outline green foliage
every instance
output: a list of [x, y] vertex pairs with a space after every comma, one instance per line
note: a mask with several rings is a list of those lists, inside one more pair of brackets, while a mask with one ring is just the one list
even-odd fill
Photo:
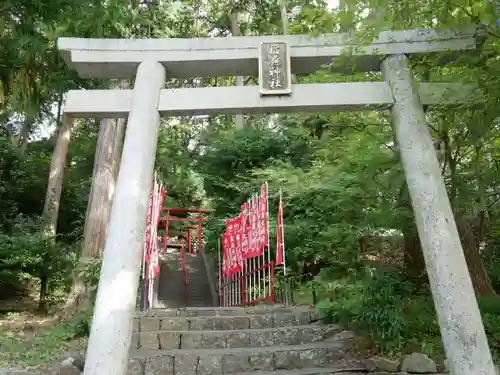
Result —
[[409, 289], [408, 283], [403, 280], [395, 274], [379, 268], [366, 283], [366, 287], [361, 299], [361, 304], [357, 318], [357, 324], [362, 328], [370, 332], [374, 340], [380, 343], [381, 349], [386, 350], [392, 350], [396, 347], [400, 347], [405, 328], [404, 321], [402, 317], [404, 302], [408, 295]]
[[[23, 337], [18, 335], [13, 331], [0, 331], [0, 366], [5, 368], [10, 367], [14, 364], [18, 366], [27, 365], [40, 365], [38, 364], [60, 359], [61, 354], [69, 349], [85, 350], [86, 340], [81, 340], [81, 338], [87, 336], [89, 332], [90, 316], [85, 313], [79, 313], [66, 322], [58, 323], [48, 328], [44, 328], [36, 332]], [[75, 344], [76, 339], [80, 339], [79, 343]]]
[[70, 278], [70, 274], [75, 262], [75, 253], [71, 247], [64, 245], [60, 242], [56, 243], [41, 230], [38, 223], [22, 217], [16, 218], [12, 231], [8, 234], [0, 233], [0, 279], [14, 284], [25, 281], [37, 279], [41, 281], [40, 300], [40, 307], [45, 309], [45, 303], [56, 295], [49, 292], [67, 288]]
[[[401, 349], [406, 335], [407, 323], [403, 314], [411, 291], [411, 285], [403, 277], [393, 270], [380, 269], [366, 275], [361, 281], [355, 282], [353, 278], [347, 278], [319, 289], [320, 294], [323, 298], [318, 305], [318, 310], [326, 315], [329, 320], [348, 326], [367, 333], [376, 344], [379, 350], [391, 353]], [[320, 286], [325, 283], [319, 282]]]
[[[326, 281], [320, 277], [316, 279], [316, 289], [321, 300], [317, 306], [317, 310], [325, 315], [327, 321], [338, 323], [356, 331], [367, 339], [361, 343], [380, 353], [394, 356], [420, 351], [436, 359], [444, 359], [444, 350], [441, 339], [439, 326], [436, 315], [432, 298], [429, 294], [417, 294], [413, 285], [406, 280], [396, 268], [386, 268], [355, 277], [332, 281]], [[496, 359], [500, 358], [500, 338], [498, 334], [500, 327], [500, 300], [496, 297], [487, 297], [478, 299], [479, 306], [492, 353]], [[360, 346], [360, 350], [366, 349], [366, 346]]]
[[[210, 196], [224, 197], [224, 204], [233, 199], [234, 203], [231, 207], [223, 207], [227, 212], [240, 206], [242, 202], [255, 187], [248, 185], [248, 175], [250, 171], [270, 165], [275, 160], [287, 159], [289, 141], [285, 136], [260, 128], [249, 128], [241, 131], [229, 130], [216, 133], [208, 140], [209, 146], [205, 153], [199, 157], [197, 166], [204, 179], [205, 189]], [[228, 185], [228, 181], [233, 182]]]

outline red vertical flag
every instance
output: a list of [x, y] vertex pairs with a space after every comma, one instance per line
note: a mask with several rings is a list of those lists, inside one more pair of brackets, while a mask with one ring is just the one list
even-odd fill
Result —
[[284, 262], [284, 251], [283, 234], [284, 236], [283, 229], [283, 203], [281, 191], [280, 192], [279, 205], [278, 209], [277, 220], [277, 228], [276, 257], [276, 265], [282, 265]]
[[226, 225], [226, 232], [224, 238], [227, 249], [224, 254], [227, 256], [228, 265], [227, 268], [227, 272], [230, 276], [234, 273], [242, 271], [243, 265], [243, 261], [241, 253], [241, 232], [240, 228], [241, 224], [241, 217], [227, 219], [225, 223]]
[[222, 237], [223, 255], [223, 274], [227, 274], [229, 273], [230, 265], [230, 254], [229, 239], [227, 233], [224, 233]]
[[241, 211], [240, 215], [241, 225], [240, 229], [241, 235], [241, 247], [242, 257], [245, 261], [249, 256], [249, 224], [248, 226], [249, 218], [249, 203], [247, 202], [241, 206]]
[[262, 250], [259, 245], [258, 240], [258, 225], [259, 220], [258, 205], [258, 201], [257, 197], [253, 196], [251, 201], [250, 212], [250, 225], [248, 239], [249, 237], [249, 254], [250, 252], [249, 258], [257, 257], [262, 254]]
[[240, 272], [243, 268], [242, 245], [241, 221], [241, 217], [239, 216], [232, 219], [233, 223], [234, 240], [233, 245], [233, 250], [236, 264], [235, 268], [235, 272]]
[[259, 210], [258, 208], [259, 216], [259, 225], [258, 229], [259, 243], [260, 248], [266, 248], [269, 246], [268, 239], [268, 205], [267, 188], [267, 184], [263, 184], [261, 187], [259, 197]]

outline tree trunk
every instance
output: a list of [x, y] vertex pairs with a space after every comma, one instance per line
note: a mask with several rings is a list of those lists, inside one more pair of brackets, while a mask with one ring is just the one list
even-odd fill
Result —
[[121, 149], [123, 142], [125, 126], [125, 119], [103, 119], [101, 122], [93, 172], [92, 185], [87, 209], [82, 250], [81, 257], [94, 257], [101, 258], [107, 233], [107, 229], [115, 190], [116, 179], [120, 165]]
[[39, 298], [38, 311], [45, 313], [47, 312], [47, 303], [46, 305], [47, 300], [46, 300], [48, 289], [49, 277], [46, 275], [42, 275], [40, 278], [40, 287]]
[[50, 236], [54, 236], [56, 232], [59, 209], [61, 195], [63, 182], [63, 176], [67, 158], [68, 150], [71, 134], [71, 130], [72, 120], [64, 116], [58, 130], [56, 144], [53, 153], [50, 168], [48, 184], [42, 218], [45, 232]]
[[[478, 242], [474, 233], [469, 223], [462, 217], [456, 215], [456, 222], [468, 268], [476, 295], [477, 296], [495, 296], [496, 294], [481, 257], [478, 246]], [[405, 269], [409, 278], [413, 278], [420, 287], [427, 282], [427, 277], [423, 255], [419, 238], [416, 231], [407, 230], [403, 232], [404, 238], [404, 259]]]
[[[27, 148], [29, 138], [33, 125], [35, 121], [31, 116], [25, 114], [25, 118], [21, 127], [17, 135], [14, 134], [14, 130], [12, 128], [8, 130], [11, 137], [11, 143], [13, 147], [18, 148], [23, 155]], [[59, 124], [59, 121], [56, 121], [56, 124]]]
[[118, 174], [125, 129], [125, 119], [103, 119], [100, 124], [99, 134], [95, 157], [91, 189], [88, 202], [80, 261], [74, 276], [72, 288], [67, 300], [63, 313], [64, 317], [70, 317], [76, 309], [89, 306], [91, 301], [88, 285], [82, 278], [82, 273], [93, 260], [100, 260], [103, 253], [115, 190], [116, 179]]
[[456, 214], [455, 219], [461, 240], [464, 253], [467, 263], [473, 286], [477, 297], [488, 296], [497, 296], [490, 279], [484, 266], [478, 246], [478, 242], [475, 235], [466, 219]]
[[[20, 150], [23, 155], [26, 152], [28, 144], [29, 138], [33, 125], [35, 121], [31, 118], [29, 118], [24, 121], [23, 126], [20, 133], [20, 138], [18, 144]], [[60, 122], [56, 122], [57, 125]]]
[[428, 281], [426, 270], [425, 262], [416, 226], [409, 228], [403, 232], [404, 250], [404, 264], [405, 272], [408, 278], [414, 281], [418, 289], [421, 289]]
[[[55, 240], [63, 181], [64, 170], [66, 163], [71, 133], [72, 120], [64, 116], [58, 129], [55, 147], [53, 153], [49, 173], [49, 177], [44, 206], [42, 214], [42, 229], [47, 240], [51, 242]], [[40, 275], [41, 283], [39, 306], [40, 310], [45, 309], [45, 301], [47, 293], [47, 286], [51, 275], [46, 274]], [[45, 270], [49, 268], [49, 264], [44, 259], [42, 266]]]
[[409, 279], [413, 280], [416, 284], [418, 288], [422, 288], [423, 284], [428, 282], [425, 262], [417, 229], [413, 213], [413, 209], [411, 205], [406, 180], [399, 190], [399, 202], [398, 207], [402, 210], [407, 210], [411, 215], [411, 219], [402, 227], [404, 251], [404, 270]]

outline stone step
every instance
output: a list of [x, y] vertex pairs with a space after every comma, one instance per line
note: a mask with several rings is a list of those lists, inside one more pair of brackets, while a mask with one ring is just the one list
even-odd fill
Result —
[[307, 310], [288, 313], [275, 312], [273, 313], [252, 315], [248, 314], [236, 316], [211, 316], [205, 317], [201, 316], [185, 317], [152, 316], [134, 319], [134, 332], [159, 331], [159, 330], [182, 331], [209, 330], [226, 330], [276, 328], [280, 327], [302, 325], [311, 323], [317, 321], [317, 315]]
[[256, 329], [234, 330], [217, 330], [179, 331], [154, 331], [135, 333], [132, 337], [132, 347], [135, 349], [151, 349], [155, 350], [184, 349], [240, 348], [247, 347], [258, 347], [307, 344], [324, 341], [326, 339], [341, 331], [340, 327], [332, 325], [331, 326], [312, 324], [288, 327]]
[[293, 313], [298, 312], [311, 311], [311, 307], [307, 306], [287, 307], [280, 305], [258, 305], [260, 306], [240, 307], [198, 307], [176, 308], [151, 309], [145, 313], [138, 313], [138, 317], [192, 317], [201, 316], [205, 317], [214, 316], [231, 316], [256, 315], [278, 313]]
[[[366, 367], [362, 364], [352, 363], [346, 363], [342, 365], [336, 365], [322, 368], [321, 367], [309, 368], [296, 369], [290, 370], [278, 370], [268, 371], [262, 370], [243, 372], [236, 373], [233, 375], [303, 375], [320, 375], [327, 374], [350, 375], [366, 375], [367, 371]], [[389, 373], [380, 373], [377, 375], [389, 375]], [[397, 374], [391, 374], [394, 375], [399, 375]]]
[[[374, 372], [369, 372], [363, 367], [355, 368], [357, 367], [343, 367], [331, 366], [333, 367], [321, 368], [307, 368], [290, 370], [256, 371], [252, 371], [235, 373], [232, 375], [328, 375], [332, 374], [339, 375], [417, 375], [413, 373], [399, 372], [386, 372], [382, 371]], [[432, 373], [431, 375], [451, 375], [448, 373]]]
[[262, 370], [268, 371], [301, 369], [302, 368], [329, 367], [338, 362], [344, 355], [342, 342], [325, 342], [301, 345], [252, 348], [197, 349], [159, 350], [136, 350], [131, 352], [128, 375], [151, 375], [155, 374], [170, 375], [208, 375], [231, 374]]
[[[180, 258], [180, 254], [169, 254], [162, 257], [159, 279], [158, 298], [157, 306], [167, 306], [171, 308], [189, 306], [211, 306], [213, 309], [213, 300], [204, 263], [203, 258], [199, 256], [193, 257], [186, 257], [186, 268], [188, 280], [188, 285], [185, 289], [183, 267]], [[184, 298], [187, 291], [187, 300]]]

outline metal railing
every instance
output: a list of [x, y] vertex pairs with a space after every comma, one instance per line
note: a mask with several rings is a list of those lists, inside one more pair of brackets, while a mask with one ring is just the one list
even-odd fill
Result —
[[[299, 285], [310, 284], [310, 289], [308, 293], [307, 299], [310, 305], [316, 305], [317, 301], [317, 296], [315, 283], [312, 279], [304, 282], [303, 279], [307, 277], [312, 278], [312, 274], [308, 273], [297, 275], [289, 275], [284, 276], [282, 269], [277, 269], [275, 277], [275, 290], [276, 302], [285, 305], [295, 305], [304, 301], [299, 301], [297, 297], [298, 287]], [[304, 291], [305, 287], [299, 290]]]
[[[282, 269], [276, 268], [273, 261], [260, 267], [244, 272], [234, 273], [229, 280], [223, 278], [218, 280], [216, 288], [219, 299], [220, 306], [241, 306], [254, 305], [258, 303], [267, 302], [285, 305], [307, 304], [315, 306], [318, 300], [317, 295], [316, 284], [311, 273], [306, 273], [298, 275], [289, 275], [285, 276]], [[298, 288], [299, 285], [307, 285], [306, 287]], [[305, 292], [298, 295], [298, 291]], [[263, 271], [268, 268], [268, 272]]]
[[239, 306], [254, 305], [261, 302], [268, 301], [275, 304], [275, 291], [274, 262], [271, 261], [255, 268], [247, 268], [247, 271], [243, 271], [235, 273], [228, 279], [223, 275], [219, 282], [218, 288], [220, 306]]
[[181, 256], [181, 262], [183, 278], [184, 286], [184, 302], [186, 308], [188, 305], [188, 281], [187, 268], [186, 261], [185, 246], [185, 242], [183, 239], [181, 242], [181, 252], [180, 250]]

